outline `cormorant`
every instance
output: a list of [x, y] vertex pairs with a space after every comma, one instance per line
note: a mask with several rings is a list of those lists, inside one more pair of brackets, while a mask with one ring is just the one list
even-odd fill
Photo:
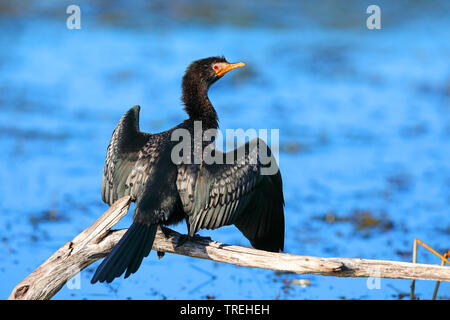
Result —
[[[137, 271], [144, 257], [148, 256], [153, 244], [158, 225], [170, 225], [185, 220], [188, 228], [188, 237], [194, 237], [200, 228], [215, 229], [222, 226], [234, 224], [255, 248], [276, 252], [284, 249], [284, 204], [281, 175], [268, 146], [261, 140], [257, 138], [231, 152], [237, 161], [226, 163], [227, 154], [213, 148], [214, 159], [223, 159], [222, 163], [191, 162], [175, 163], [171, 158], [172, 149], [177, 142], [171, 139], [172, 133], [178, 129], [187, 130], [192, 138], [192, 151], [195, 151], [194, 132], [195, 121], [201, 121], [202, 130], [218, 129], [218, 116], [207, 95], [209, 87], [229, 71], [245, 65], [244, 63], [229, 64], [224, 57], [210, 57], [193, 62], [188, 67], [182, 80], [182, 99], [189, 118], [177, 126], [167, 131], [155, 134], [141, 132], [139, 128], [139, 106], [133, 107], [121, 118], [113, 132], [107, 151], [102, 181], [102, 200], [110, 205], [123, 196], [130, 195], [135, 204], [132, 224], [117, 244], [98, 267], [90, 283], [110, 281], [126, 272], [125, 278]], [[262, 147], [268, 153], [270, 160], [275, 162], [276, 171], [273, 175], [265, 175], [261, 172], [265, 165], [261, 159], [259, 151]], [[213, 142], [202, 142], [202, 147], [215, 146]]]

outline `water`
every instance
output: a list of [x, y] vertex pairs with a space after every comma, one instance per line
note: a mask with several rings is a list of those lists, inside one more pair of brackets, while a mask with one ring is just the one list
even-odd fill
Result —
[[[128, 2], [78, 1], [82, 14], [82, 30], [68, 30], [65, 23], [67, 2], [35, 1], [20, 5], [13, 1], [3, 1], [0, 8], [0, 200], [0, 297], [7, 298], [12, 288], [62, 245], [88, 226], [108, 208], [100, 198], [101, 177], [107, 144], [117, 121], [132, 105], [141, 104], [141, 130], [155, 133], [170, 128], [186, 118], [180, 100], [180, 82], [185, 68], [191, 61], [213, 55], [225, 55], [230, 62], [245, 61], [247, 66], [227, 75], [211, 88], [210, 97], [219, 115], [221, 129], [280, 129], [279, 165], [283, 176], [286, 205], [286, 251], [295, 254], [331, 257], [356, 257], [411, 262], [413, 238], [419, 238], [440, 252], [450, 249], [450, 231], [450, 68], [449, 21], [445, 15], [449, 6], [446, 1], [381, 2], [382, 30], [369, 31], [365, 26], [367, 4], [360, 2], [325, 2], [319, 7], [313, 2], [302, 3], [198, 2], [194, 7], [188, 2]], [[379, 289], [369, 290], [366, 278], [343, 278], [287, 274], [241, 267], [169, 254], [159, 261], [153, 251], [135, 275], [127, 279], [117, 279], [110, 285], [88, 283], [98, 262], [81, 272], [79, 289], [63, 288], [54, 299], [405, 299], [411, 281], [381, 279]], [[226, 243], [248, 246], [248, 242], [233, 226], [201, 234]], [[431, 299], [434, 283], [419, 280], [415, 286], [419, 299]], [[438, 258], [419, 247], [419, 262], [439, 264]], [[439, 299], [450, 299], [450, 284], [441, 283]], [[297, 279], [311, 280], [307, 288], [290, 283]], [[117, 227], [127, 227], [131, 220], [130, 213]], [[175, 230], [185, 233], [186, 227], [180, 224]]]

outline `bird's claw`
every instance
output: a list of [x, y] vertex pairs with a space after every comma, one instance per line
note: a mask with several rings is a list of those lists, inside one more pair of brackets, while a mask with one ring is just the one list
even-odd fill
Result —
[[212, 241], [211, 237], [207, 236], [201, 236], [197, 234], [194, 234], [193, 240], [194, 238], [194, 240], [207, 241]]
[[181, 235], [178, 240], [175, 246], [175, 248], [177, 248], [181, 246], [187, 242], [188, 241], [203, 241], [207, 240], [210, 241], [212, 240], [211, 237], [207, 236], [206, 237], [198, 235], [199, 234], [193, 234], [195, 235], [191, 237], [190, 235]]
[[166, 239], [170, 238], [170, 233], [169, 229], [164, 227], [165, 226], [160, 225], [160, 229], [163, 234], [164, 235]]

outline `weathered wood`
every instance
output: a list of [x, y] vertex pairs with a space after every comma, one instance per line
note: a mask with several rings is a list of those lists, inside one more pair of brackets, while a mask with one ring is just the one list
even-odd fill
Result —
[[101, 241], [107, 238], [111, 228], [127, 213], [130, 203], [130, 197], [127, 196], [120, 199], [115, 203], [96, 221], [72, 240], [68, 242], [58, 250], [32, 273], [16, 286], [9, 297], [9, 299], [24, 300], [44, 300], [49, 299], [57, 293], [65, 283], [90, 264], [103, 257], [111, 250], [114, 245], [109, 241]]
[[[229, 245], [204, 239], [185, 242], [182, 246], [176, 247], [180, 234], [165, 227], [165, 233], [158, 229], [153, 246], [154, 250], [233, 264], [240, 266], [260, 268], [303, 274], [315, 274], [328, 276], [349, 277], [367, 277], [446, 281], [450, 281], [450, 268], [436, 265], [418, 264], [404, 262], [345, 258], [326, 258], [307, 256], [301, 256], [285, 253], [274, 253], [245, 247]], [[49, 299], [61, 289], [64, 284], [79, 272], [97, 260], [106, 256], [120, 239], [127, 230], [109, 231], [126, 213], [130, 204], [130, 197], [125, 197], [120, 199], [92, 225], [62, 247], [37, 269], [14, 288], [9, 299]]]
[[164, 234], [159, 231], [153, 247], [155, 250], [229, 263], [241, 266], [261, 268], [300, 274], [315, 274], [328, 276], [349, 277], [363, 277], [430, 280], [450, 281], [450, 268], [437, 265], [417, 264], [396, 261], [349, 258], [327, 258], [295, 255], [287, 253], [276, 253], [244, 247], [229, 245], [213, 241], [207, 241], [203, 240], [189, 243], [188, 245], [177, 248], [173, 245], [180, 235], [174, 231], [167, 229], [171, 235], [169, 239], [165, 239]]

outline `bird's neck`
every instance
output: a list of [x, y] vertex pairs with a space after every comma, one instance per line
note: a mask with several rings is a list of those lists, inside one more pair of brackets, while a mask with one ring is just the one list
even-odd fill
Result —
[[218, 117], [216, 112], [213, 106], [208, 97], [208, 92], [209, 86], [203, 81], [186, 81], [189, 79], [184, 79], [183, 84], [183, 94], [182, 99], [185, 106], [185, 109], [189, 116], [189, 119], [193, 121], [202, 121], [202, 129], [218, 129]]

